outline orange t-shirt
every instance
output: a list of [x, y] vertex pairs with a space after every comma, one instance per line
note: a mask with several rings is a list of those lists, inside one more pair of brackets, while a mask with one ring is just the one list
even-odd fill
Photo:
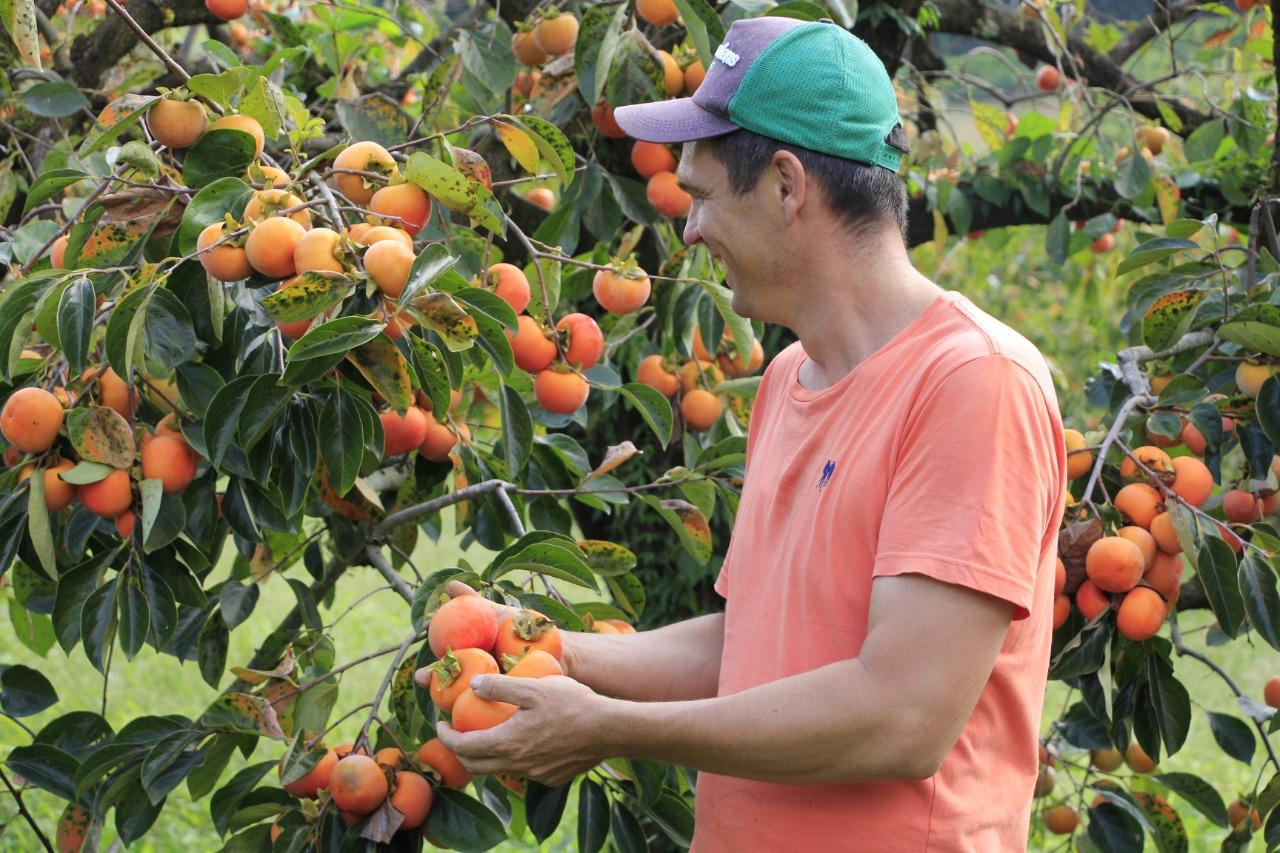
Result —
[[930, 779], [811, 785], [765, 783], [706, 773], [696, 779], [696, 846], [698, 853], [799, 850], [931, 851], [1008, 851], [1025, 849], [1037, 760], [1037, 742], [1049, 659], [1057, 534], [1064, 507], [1066, 456], [1055, 392], [1044, 359], [1031, 343], [954, 292], [944, 292], [897, 336], [829, 388], [807, 391], [796, 379], [806, 354], [798, 342], [777, 356], [762, 379], [748, 434], [746, 479], [732, 537], [716, 589], [728, 601], [718, 694], [725, 695], [858, 656], [865, 638], [873, 579], [913, 572], [987, 593], [1014, 604], [1014, 619], [973, 714], [938, 772]]

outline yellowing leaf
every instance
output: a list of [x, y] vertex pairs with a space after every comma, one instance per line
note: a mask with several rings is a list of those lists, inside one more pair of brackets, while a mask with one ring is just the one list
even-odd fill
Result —
[[407, 364], [396, 345], [384, 336], [380, 336], [348, 352], [346, 357], [359, 371], [375, 390], [398, 412], [403, 414], [412, 402], [411, 387]]
[[441, 338], [451, 351], [459, 351], [467, 349], [472, 345], [479, 332], [476, 320], [464, 311], [458, 303], [447, 293], [436, 292], [416, 297], [413, 301], [413, 307], [422, 314], [426, 322]]
[[127, 421], [113, 409], [105, 406], [91, 405], [71, 409], [66, 418], [68, 436], [73, 446], [82, 460], [101, 463], [119, 469], [128, 469], [133, 463], [136, 447], [134, 437]]
[[604, 459], [599, 466], [584, 478], [584, 483], [594, 478], [609, 473], [640, 452], [631, 441], [627, 440], [618, 445], [613, 445], [608, 448]]
[[498, 121], [494, 121], [493, 126], [498, 136], [508, 151], [524, 169], [532, 174], [536, 174], [539, 162], [539, 152], [536, 144], [532, 138], [522, 130], [512, 125]]

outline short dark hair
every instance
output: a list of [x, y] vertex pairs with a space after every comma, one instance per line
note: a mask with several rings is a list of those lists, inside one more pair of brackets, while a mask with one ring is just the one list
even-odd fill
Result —
[[[730, 187], [735, 194], [742, 195], [754, 189], [775, 151], [786, 150], [795, 155], [809, 175], [813, 176], [834, 213], [852, 230], [859, 232], [882, 221], [894, 222], [905, 239], [907, 224], [907, 200], [905, 183], [897, 174], [887, 169], [821, 153], [804, 147], [783, 142], [743, 129], [709, 139], [712, 156], [727, 170]], [[906, 151], [905, 135], [898, 130], [889, 141]]]

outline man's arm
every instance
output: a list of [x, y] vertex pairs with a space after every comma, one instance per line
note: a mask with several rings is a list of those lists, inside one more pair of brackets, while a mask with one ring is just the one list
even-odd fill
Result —
[[631, 634], [606, 635], [562, 632], [565, 662], [569, 675], [603, 695], [641, 702], [658, 702], [701, 699], [716, 696], [724, 636], [724, 615], [717, 613], [694, 618], [654, 630]]
[[1013, 609], [1010, 603], [961, 587], [910, 574], [874, 581], [867, 638], [858, 657], [727, 696], [696, 701], [639, 703], [603, 698], [568, 679], [484, 678], [476, 692], [485, 698], [518, 703], [523, 710], [495, 729], [461, 735], [441, 723], [441, 739], [476, 773], [503, 771], [557, 784], [608, 756], [656, 759], [708, 772], [782, 783], [830, 783], [892, 778], [926, 778], [934, 773], [954, 745], [977, 702], [1008, 631]]

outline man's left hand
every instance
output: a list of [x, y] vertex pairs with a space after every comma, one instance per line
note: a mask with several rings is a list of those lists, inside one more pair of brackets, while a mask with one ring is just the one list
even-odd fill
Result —
[[478, 697], [516, 704], [520, 709], [513, 717], [491, 729], [462, 733], [443, 720], [436, 727], [443, 745], [456, 754], [466, 768], [476, 774], [505, 773], [554, 786], [566, 784], [608, 757], [603, 741], [604, 714], [608, 700], [571, 678], [556, 675], [537, 679], [486, 674], [473, 679], [472, 686]]

